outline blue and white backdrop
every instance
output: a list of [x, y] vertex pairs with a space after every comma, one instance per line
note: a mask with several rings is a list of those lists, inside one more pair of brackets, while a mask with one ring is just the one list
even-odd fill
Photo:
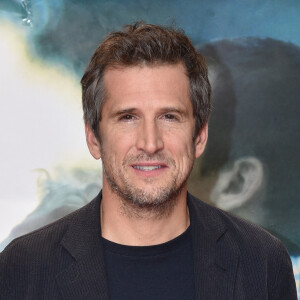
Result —
[[238, 215], [262, 226], [282, 240], [288, 249], [292, 258], [299, 292], [300, 272], [300, 229], [299, 168], [300, 138], [299, 134], [300, 56], [300, 2], [296, 0], [279, 1], [221, 0], [184, 1], [134, 0], [69, 0], [0, 0], [0, 160], [0, 251], [13, 238], [46, 224], [87, 203], [101, 188], [101, 165], [90, 157], [85, 142], [81, 106], [80, 79], [93, 51], [108, 32], [120, 29], [123, 25], [142, 19], [146, 22], [167, 25], [174, 24], [183, 28], [198, 48], [207, 58], [210, 79], [213, 87], [213, 107], [210, 122], [208, 147], [203, 157], [196, 162], [189, 184], [190, 191], [205, 201]]

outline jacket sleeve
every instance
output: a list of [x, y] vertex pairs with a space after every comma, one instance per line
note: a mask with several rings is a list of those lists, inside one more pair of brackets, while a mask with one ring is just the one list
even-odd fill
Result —
[[297, 300], [297, 294], [294, 274], [293, 273], [293, 269], [290, 257], [285, 247], [280, 243], [278, 251], [277, 262], [276, 267], [277, 265], [277, 271], [274, 283], [269, 291], [270, 299], [287, 300]]

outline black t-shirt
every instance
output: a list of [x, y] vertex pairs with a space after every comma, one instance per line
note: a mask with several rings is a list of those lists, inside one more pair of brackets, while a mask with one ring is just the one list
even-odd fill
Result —
[[143, 299], [176, 300], [186, 300], [195, 299], [194, 269], [191, 231], [189, 227], [184, 233], [172, 240], [162, 244], [151, 246], [126, 246], [114, 243], [103, 238], [106, 268], [110, 295], [111, 300], [139, 300]]

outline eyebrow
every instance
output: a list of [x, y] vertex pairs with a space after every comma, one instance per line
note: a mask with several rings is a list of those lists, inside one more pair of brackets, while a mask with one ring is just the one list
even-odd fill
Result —
[[174, 112], [181, 113], [185, 114], [186, 113], [186, 109], [175, 107], [163, 107], [165, 108], [161, 108], [160, 111], [167, 112]]
[[117, 111], [113, 113], [113, 116], [117, 116], [128, 113], [132, 113], [138, 109], [135, 108], [129, 108], [125, 109], [122, 109]]

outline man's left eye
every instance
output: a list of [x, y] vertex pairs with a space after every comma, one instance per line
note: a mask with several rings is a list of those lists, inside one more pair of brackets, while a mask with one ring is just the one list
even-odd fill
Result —
[[164, 117], [165, 119], [170, 120], [174, 120], [177, 118], [172, 114], [165, 114]]

